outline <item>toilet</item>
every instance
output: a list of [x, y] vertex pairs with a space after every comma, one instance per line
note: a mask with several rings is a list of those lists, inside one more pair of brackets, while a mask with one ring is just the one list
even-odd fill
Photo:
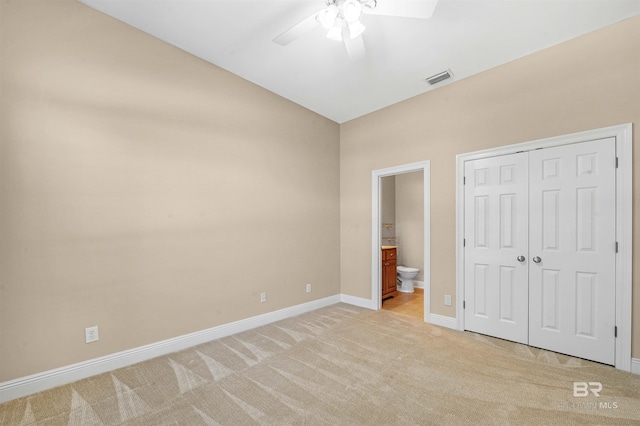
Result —
[[402, 266], [397, 266], [397, 274], [401, 284], [398, 291], [406, 293], [414, 293], [414, 279], [419, 275], [420, 269]]

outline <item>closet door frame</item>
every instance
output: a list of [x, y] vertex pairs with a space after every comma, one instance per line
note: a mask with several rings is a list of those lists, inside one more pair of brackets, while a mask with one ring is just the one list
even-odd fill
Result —
[[615, 342], [615, 368], [631, 372], [632, 282], [632, 147], [632, 123], [620, 125], [510, 145], [456, 155], [456, 324], [458, 330], [464, 331], [464, 250], [463, 246], [464, 232], [464, 165], [467, 161], [532, 150], [541, 149], [607, 138], [615, 138], [618, 169], [616, 176], [616, 240], [618, 244], [618, 252], [616, 256], [616, 291], [615, 300], [617, 335]]

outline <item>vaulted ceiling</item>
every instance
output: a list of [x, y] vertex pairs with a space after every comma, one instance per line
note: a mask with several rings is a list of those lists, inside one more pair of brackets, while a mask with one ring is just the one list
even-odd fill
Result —
[[[355, 62], [350, 59], [343, 43], [326, 38], [327, 30], [319, 25], [284, 47], [271, 41], [292, 26], [328, 5], [324, 0], [79, 0], [86, 4], [339, 123], [344, 122], [532, 53], [639, 14], [640, 0], [439, 0], [431, 19], [422, 19], [362, 14], [360, 21], [367, 27], [362, 36], [367, 55]], [[425, 78], [446, 70], [451, 70], [453, 78], [432, 86], [425, 82]], [[379, 5], [400, 0], [377, 0]], [[403, 3], [421, 2], [425, 0], [411, 0]]]

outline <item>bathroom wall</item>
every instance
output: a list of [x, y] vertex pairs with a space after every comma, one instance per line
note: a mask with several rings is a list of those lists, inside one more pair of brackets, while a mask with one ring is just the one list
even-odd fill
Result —
[[396, 213], [395, 209], [396, 203], [395, 195], [396, 191], [395, 184], [395, 176], [387, 176], [380, 179], [380, 222], [381, 226], [380, 239], [380, 244], [383, 246], [397, 245], [396, 226]]
[[[452, 317], [456, 316], [455, 306], [445, 306], [443, 300], [446, 293], [455, 297], [456, 270], [455, 227], [455, 159], [457, 154], [626, 123], [634, 123], [634, 188], [640, 188], [640, 155], [638, 151], [640, 132], [637, 125], [640, 121], [640, 20], [638, 16], [521, 58], [471, 77], [463, 79], [341, 125], [341, 284], [343, 293], [362, 298], [371, 298], [371, 258], [370, 254], [371, 228], [371, 171], [431, 159], [431, 253], [432, 313]], [[634, 250], [632, 355], [640, 359], [640, 250]], [[640, 196], [633, 199], [634, 223], [634, 246], [640, 239]]]
[[400, 174], [395, 176], [396, 224], [396, 234], [398, 238], [398, 265], [421, 269], [416, 281], [424, 281], [424, 171]]
[[[72, 0], [0, 0], [0, 358], [0, 383], [340, 293], [339, 260], [339, 125], [210, 64]], [[99, 342], [84, 343], [84, 327], [99, 325]], [[259, 293], [268, 292], [268, 303], [260, 303]], [[305, 293], [305, 283], [313, 283], [313, 293]]]
[[381, 178], [380, 191], [381, 191], [380, 202], [380, 219], [382, 224], [386, 223], [395, 225], [396, 219], [396, 176], [387, 176]]

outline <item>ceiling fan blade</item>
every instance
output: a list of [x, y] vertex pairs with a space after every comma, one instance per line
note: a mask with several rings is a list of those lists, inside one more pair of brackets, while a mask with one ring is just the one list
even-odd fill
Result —
[[377, 15], [426, 19], [431, 18], [437, 4], [438, 0], [377, 0], [377, 3], [374, 9], [370, 9], [367, 7], [363, 7], [363, 12], [370, 14]]
[[352, 39], [345, 33], [343, 36], [344, 43], [351, 62], [356, 62], [364, 58], [366, 54], [366, 51], [362, 35]]
[[315, 12], [311, 15], [304, 19], [300, 22], [287, 30], [273, 39], [273, 43], [274, 42], [280, 45], [285, 46], [309, 32], [315, 28], [320, 24], [317, 19], [317, 16], [320, 10]]

